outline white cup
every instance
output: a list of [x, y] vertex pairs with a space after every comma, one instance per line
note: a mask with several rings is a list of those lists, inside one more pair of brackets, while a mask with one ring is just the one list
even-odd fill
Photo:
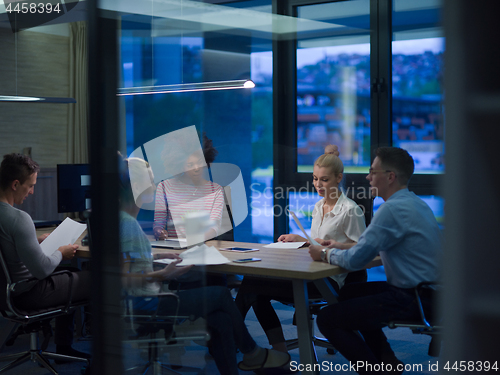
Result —
[[194, 212], [186, 214], [184, 218], [185, 231], [187, 243], [188, 246], [196, 245], [205, 242], [205, 233], [216, 223], [211, 220], [208, 212], [201, 211], [199, 212]]

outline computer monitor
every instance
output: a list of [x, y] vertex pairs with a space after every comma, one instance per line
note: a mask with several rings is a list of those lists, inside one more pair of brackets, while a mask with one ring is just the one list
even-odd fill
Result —
[[57, 184], [58, 206], [58, 213], [77, 212], [82, 212], [90, 208], [90, 168], [89, 164], [57, 164]]

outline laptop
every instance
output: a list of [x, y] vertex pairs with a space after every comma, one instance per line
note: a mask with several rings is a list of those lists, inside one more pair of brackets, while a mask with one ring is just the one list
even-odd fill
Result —
[[154, 247], [164, 248], [177, 249], [184, 249], [188, 247], [186, 238], [172, 238], [174, 239], [158, 240], [151, 240], [151, 246]]

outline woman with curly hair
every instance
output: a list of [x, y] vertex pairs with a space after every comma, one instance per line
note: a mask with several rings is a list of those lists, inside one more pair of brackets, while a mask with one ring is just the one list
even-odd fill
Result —
[[170, 140], [168, 146], [164, 148], [162, 155], [165, 167], [174, 177], [163, 181], [157, 186], [153, 230], [156, 238], [162, 240], [169, 238], [185, 237], [185, 230], [182, 224], [185, 214], [204, 211], [209, 213], [210, 218], [215, 224], [205, 232], [205, 241], [215, 237], [219, 234], [221, 224], [224, 201], [223, 188], [218, 184], [211, 181], [208, 172], [208, 167], [215, 159], [218, 152], [213, 146], [213, 142], [203, 133], [203, 150], [201, 151], [199, 145], [180, 138], [174, 142]]

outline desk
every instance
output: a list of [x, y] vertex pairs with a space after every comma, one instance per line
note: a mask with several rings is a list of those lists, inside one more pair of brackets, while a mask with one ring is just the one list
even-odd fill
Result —
[[[287, 279], [292, 281], [298, 333], [300, 364], [312, 364], [317, 363], [314, 347], [311, 341], [311, 333], [309, 323], [310, 319], [308, 297], [306, 285], [308, 281], [313, 281], [328, 303], [335, 303], [336, 299], [333, 291], [329, 283], [325, 282], [324, 278], [334, 275], [346, 273], [345, 269], [325, 263], [313, 261], [306, 248], [292, 249], [264, 248], [264, 244], [247, 243], [223, 241], [209, 241], [205, 244], [218, 248], [236, 246], [241, 247], [258, 248], [259, 252], [242, 253], [223, 251], [223, 255], [232, 260], [253, 257], [262, 258], [261, 262], [239, 263], [232, 263], [207, 266], [207, 272], [236, 274], [252, 276]], [[90, 258], [90, 252], [88, 246], [81, 246], [77, 251], [76, 256], [82, 258]], [[153, 248], [153, 253], [179, 253], [184, 250]], [[365, 267], [370, 268], [381, 265], [381, 261], [378, 256]], [[304, 371], [303, 374], [315, 372]]]
[[[240, 247], [259, 248], [258, 252], [241, 253], [226, 251], [221, 252], [230, 260], [254, 257], [262, 258], [261, 262], [239, 263], [231, 263], [220, 265], [207, 266], [207, 272], [228, 273], [252, 276], [287, 279], [292, 281], [294, 298], [299, 346], [300, 364], [312, 364], [317, 363], [315, 351], [311, 339], [309, 305], [306, 285], [308, 281], [313, 281], [329, 304], [337, 302], [330, 284], [323, 279], [333, 275], [347, 273], [345, 269], [325, 263], [313, 261], [308, 252], [307, 248], [293, 249], [264, 248], [264, 244], [245, 243], [224, 241], [209, 241], [205, 244], [218, 248], [235, 246]], [[365, 267], [370, 268], [381, 265], [381, 261], [378, 256]], [[153, 253], [173, 252], [180, 253], [182, 250], [177, 250], [154, 248]], [[315, 372], [302, 371], [303, 374]]]

